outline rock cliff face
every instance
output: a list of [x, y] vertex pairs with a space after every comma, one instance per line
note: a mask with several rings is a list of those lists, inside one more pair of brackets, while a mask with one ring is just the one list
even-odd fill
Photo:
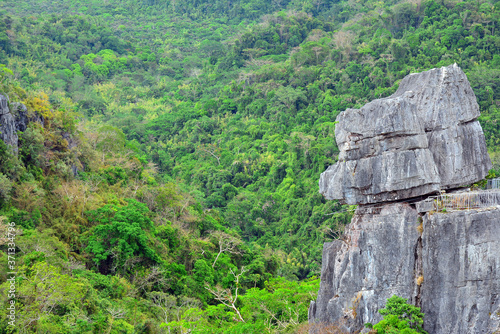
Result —
[[354, 333], [364, 328], [365, 322], [376, 323], [383, 317], [376, 311], [385, 306], [386, 300], [394, 294], [405, 298], [415, 305], [420, 307], [425, 314], [424, 329], [431, 334], [492, 333], [500, 329], [500, 210], [496, 208], [485, 211], [459, 211], [419, 215], [413, 207], [406, 203], [383, 205], [376, 214], [357, 212], [342, 241], [338, 240], [324, 244], [321, 283], [317, 301], [310, 304], [309, 321], [331, 324], [343, 320], [345, 332]]
[[[384, 205], [378, 213], [368, 213], [362, 214], [358, 211], [354, 217], [342, 240], [337, 240], [324, 244], [320, 292], [316, 302], [310, 307], [310, 320], [326, 323], [333, 323], [341, 319], [346, 319], [348, 327], [355, 329], [363, 328], [364, 323], [382, 319], [377, 311], [385, 305], [385, 300], [395, 294], [408, 299], [414, 297], [414, 292], [417, 267], [417, 259], [415, 255], [420, 236], [417, 229], [418, 223], [418, 213], [407, 204]], [[356, 308], [356, 316], [350, 311]]]
[[0, 94], [0, 139], [4, 141], [8, 145], [12, 146], [16, 154], [18, 150], [18, 138], [17, 131], [24, 132], [27, 127], [29, 122], [37, 122], [44, 126], [44, 121], [43, 117], [36, 115], [29, 118], [28, 112], [25, 105], [21, 103], [12, 103], [9, 110], [8, 99], [4, 96]]
[[422, 237], [422, 256], [424, 279], [421, 296], [422, 300], [422, 309], [425, 314], [424, 328], [430, 333], [497, 333], [500, 329], [500, 211], [498, 208], [484, 211], [458, 211], [424, 216], [424, 231]]
[[390, 97], [373, 101], [359, 109], [347, 109], [337, 117], [336, 138], [340, 153], [338, 162], [323, 173], [320, 179], [320, 192], [328, 199], [338, 199], [349, 204], [364, 204], [398, 200], [426, 195], [444, 189], [454, 188], [483, 179], [491, 167], [482, 130], [477, 120], [479, 110], [475, 96], [465, 75], [458, 66], [454, 65], [417, 74], [410, 75], [403, 79], [397, 92]]
[[339, 199], [350, 204], [360, 204], [342, 239], [324, 244], [320, 291], [316, 301], [310, 303], [309, 322], [329, 324], [341, 323], [345, 332], [354, 333], [363, 329], [365, 322], [377, 323], [382, 316], [376, 311], [384, 306], [387, 299], [395, 294], [405, 298], [422, 309], [425, 314], [424, 328], [431, 334], [492, 333], [500, 329], [500, 208], [433, 213], [432, 201], [416, 201], [439, 191], [478, 181], [485, 177], [491, 165], [486, 149], [483, 132], [477, 120], [479, 113], [475, 97], [465, 75], [455, 64], [454, 65], [408, 76], [403, 79], [397, 92], [388, 98], [372, 101], [358, 110], [349, 109], [339, 115], [336, 130], [336, 140], [341, 152], [337, 163], [321, 175], [320, 190], [328, 199]]

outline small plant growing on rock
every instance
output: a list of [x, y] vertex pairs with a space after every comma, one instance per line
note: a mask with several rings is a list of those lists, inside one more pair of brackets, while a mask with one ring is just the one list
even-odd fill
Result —
[[418, 223], [417, 230], [421, 236], [423, 233], [423, 221], [422, 217], [419, 217], [417, 221]]
[[422, 327], [424, 314], [420, 312], [420, 308], [407, 303], [407, 301], [403, 298], [395, 295], [387, 300], [386, 307], [378, 311], [385, 317], [380, 322], [374, 325], [369, 323], [365, 324], [366, 327], [372, 329], [369, 333], [376, 334], [412, 334], [421, 333], [428, 334]]

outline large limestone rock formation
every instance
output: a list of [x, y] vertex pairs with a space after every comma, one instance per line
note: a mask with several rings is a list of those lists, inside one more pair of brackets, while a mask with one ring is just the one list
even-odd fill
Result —
[[387, 299], [395, 294], [405, 298], [422, 309], [425, 314], [424, 328], [431, 334], [492, 333], [500, 329], [500, 207], [478, 210], [456, 211], [441, 213], [433, 212], [433, 201], [425, 200], [428, 194], [483, 180], [491, 166], [482, 130], [477, 120], [479, 112], [475, 98], [465, 74], [454, 65], [408, 76], [403, 79], [397, 92], [388, 98], [372, 101], [358, 110], [349, 109], [339, 115], [335, 138], [340, 149], [339, 161], [320, 176], [320, 191], [329, 199], [339, 199], [350, 204], [360, 204], [342, 239], [324, 244], [320, 289], [317, 300], [310, 303], [309, 316], [310, 323], [341, 324], [346, 333], [355, 333], [363, 329], [365, 322], [376, 323], [382, 319], [377, 310], [384, 307]]
[[338, 199], [349, 204], [363, 204], [397, 200], [415, 197], [437, 192], [442, 189], [454, 188], [481, 180], [486, 176], [491, 166], [482, 130], [478, 122], [479, 110], [475, 96], [463, 71], [456, 65], [446, 67], [408, 76], [403, 79], [397, 92], [390, 97], [373, 101], [359, 109], [348, 109], [337, 116], [336, 139], [340, 152], [338, 162], [323, 173], [320, 179], [320, 192], [328, 199]]

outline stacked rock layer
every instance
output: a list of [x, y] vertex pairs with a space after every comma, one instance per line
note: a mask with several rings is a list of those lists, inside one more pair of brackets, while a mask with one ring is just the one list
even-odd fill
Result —
[[336, 139], [340, 152], [338, 162], [320, 175], [320, 192], [328, 199], [337, 199], [352, 205], [385, 202], [417, 197], [447, 189], [454, 188], [483, 179], [491, 168], [491, 164], [487, 151], [483, 132], [477, 120], [480, 114], [476, 98], [464, 73], [457, 65], [446, 67], [408, 76], [403, 79], [396, 93], [389, 97], [373, 101], [359, 109], [348, 109], [337, 116]]

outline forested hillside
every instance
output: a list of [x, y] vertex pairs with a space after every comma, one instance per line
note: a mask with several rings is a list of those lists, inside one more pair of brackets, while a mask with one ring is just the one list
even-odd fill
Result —
[[[500, 142], [500, 1], [415, 1], [402, 2], [303, 0], [244, 1], [108, 0], [4, 0], [0, 6], [0, 93], [26, 105], [30, 114], [44, 116], [44, 125], [33, 122], [20, 135], [18, 155], [0, 140], [0, 215], [3, 231], [8, 231], [7, 222], [16, 222], [17, 328], [7, 327], [6, 308], [0, 308], [0, 333], [282, 333], [307, 332], [307, 307], [318, 291], [322, 244], [339, 236], [355, 209], [326, 199], [318, 193], [318, 175], [334, 162], [338, 153], [334, 136], [335, 118], [341, 111], [393, 93], [404, 75], [456, 63], [465, 71], [476, 94], [482, 114], [480, 119], [494, 164], [493, 176], [500, 166], [496, 152]], [[0, 270], [0, 297], [6, 301], [9, 284]], [[7, 252], [7, 240], [0, 240], [0, 247]], [[9, 263], [2, 251], [2, 268]]]

